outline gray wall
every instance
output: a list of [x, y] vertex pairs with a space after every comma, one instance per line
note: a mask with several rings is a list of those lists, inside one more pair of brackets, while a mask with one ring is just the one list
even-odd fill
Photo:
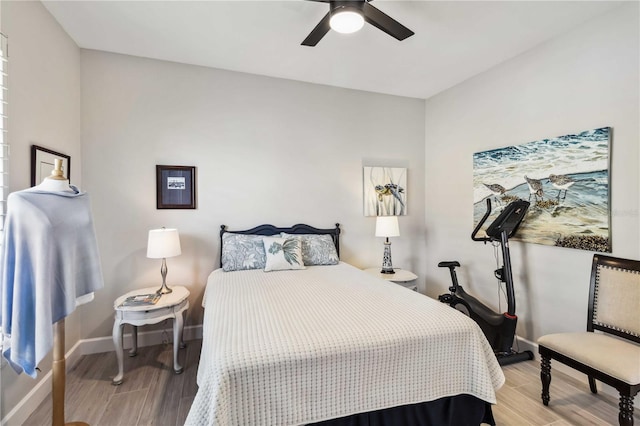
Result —
[[[81, 186], [80, 134], [80, 50], [39, 2], [2, 1], [2, 30], [9, 38], [8, 140], [11, 146], [10, 163], [10, 192], [24, 189], [30, 186], [30, 148], [32, 144], [43, 146], [71, 156], [72, 170], [72, 182]], [[38, 382], [24, 375], [18, 376], [3, 361], [2, 366], [1, 418], [5, 416], [26, 394]], [[80, 319], [77, 312], [66, 319], [66, 340], [68, 349], [80, 339]], [[40, 366], [42, 371], [37, 380], [41, 380], [50, 369], [51, 359], [50, 355]]]
[[[331, 228], [337, 221], [342, 225], [341, 259], [360, 267], [378, 266], [382, 260], [383, 240], [374, 236], [375, 218], [363, 216], [362, 164], [397, 165], [408, 167], [409, 215], [400, 219], [402, 236], [393, 240], [394, 265], [412, 270], [423, 278], [424, 240], [424, 101], [363, 92], [94, 51], [82, 51], [82, 94], [83, 186], [91, 194], [106, 286], [91, 305], [83, 308], [83, 337], [99, 337], [111, 334], [113, 300], [120, 294], [140, 287], [159, 285], [159, 260], [146, 258], [147, 230], [163, 226], [179, 228], [184, 254], [168, 260], [168, 283], [186, 285], [191, 291], [191, 307], [186, 324], [201, 324], [201, 299], [209, 272], [218, 267], [220, 224], [226, 224], [232, 229], [245, 229], [265, 222], [285, 227], [300, 222]], [[156, 164], [197, 166], [198, 206], [197, 210], [156, 210], [155, 171]]]
[[[467, 81], [426, 101], [426, 188], [427, 294], [434, 296], [446, 291], [449, 273], [436, 267], [437, 261], [457, 259], [462, 263], [461, 280], [469, 291], [497, 310], [497, 285], [493, 275], [496, 264], [492, 248], [473, 241], [469, 238], [472, 228], [472, 154], [476, 152], [607, 126], [614, 128], [611, 155], [610, 189], [612, 200], [612, 233], [613, 255], [639, 259], [640, 247], [639, 108], [639, 40], [638, 3], [627, 4], [564, 35]], [[531, 341], [546, 333], [585, 330], [592, 252], [513, 242], [511, 246], [519, 321], [518, 334]]]

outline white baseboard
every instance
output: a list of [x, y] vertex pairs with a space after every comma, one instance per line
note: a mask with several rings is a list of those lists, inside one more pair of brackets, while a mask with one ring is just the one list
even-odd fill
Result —
[[[29, 392], [0, 422], [0, 426], [23, 425], [36, 408], [50, 395], [52, 384], [52, 372], [48, 371], [43, 378]], [[67, 371], [71, 369], [80, 359], [84, 355], [115, 351], [112, 336], [79, 340], [65, 355]], [[138, 347], [144, 347], [173, 341], [173, 332], [171, 328], [164, 330], [157, 330], [138, 333]], [[183, 340], [187, 341], [202, 338], [202, 325], [195, 326], [184, 326]], [[132, 343], [131, 334], [125, 334], [123, 344], [125, 348], [131, 347]]]
[[513, 349], [517, 350], [518, 352], [522, 352], [528, 350], [533, 352], [535, 359], [539, 359], [538, 349], [538, 345], [528, 340], [518, 336], [516, 336], [516, 340], [514, 342]]

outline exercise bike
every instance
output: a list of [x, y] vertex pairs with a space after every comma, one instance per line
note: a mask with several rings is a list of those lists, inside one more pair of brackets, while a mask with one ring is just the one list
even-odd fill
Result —
[[450, 294], [439, 295], [439, 300], [467, 314], [478, 323], [494, 351], [500, 365], [506, 365], [522, 361], [533, 359], [533, 353], [529, 351], [517, 352], [512, 349], [517, 324], [516, 305], [508, 240], [514, 235], [525, 216], [530, 204], [528, 201], [520, 200], [511, 202], [489, 226], [486, 231], [486, 237], [477, 237], [477, 234], [491, 213], [491, 201], [487, 198], [487, 211], [473, 231], [471, 237], [474, 241], [491, 242], [498, 241], [502, 251], [503, 266], [494, 271], [494, 276], [506, 285], [507, 311], [503, 313], [497, 313], [474, 297], [468, 294], [458, 282], [455, 268], [461, 266], [458, 261], [442, 261], [437, 266], [449, 268], [452, 284], [449, 288]]

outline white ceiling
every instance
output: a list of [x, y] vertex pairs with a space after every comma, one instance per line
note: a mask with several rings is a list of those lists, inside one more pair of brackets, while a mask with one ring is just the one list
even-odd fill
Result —
[[43, 1], [45, 6], [80, 47], [177, 62], [402, 96], [427, 98], [553, 38], [588, 20], [620, 6], [621, 2], [607, 1], [413, 1], [377, 0], [372, 4], [415, 32], [414, 36], [400, 42], [368, 24], [358, 33], [344, 36], [331, 31], [314, 47], [300, 46], [301, 42], [328, 11], [328, 4], [301, 0], [277, 1]]

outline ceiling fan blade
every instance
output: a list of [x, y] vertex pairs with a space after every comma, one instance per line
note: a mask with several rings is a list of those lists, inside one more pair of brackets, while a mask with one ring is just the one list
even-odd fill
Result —
[[316, 46], [319, 41], [325, 36], [330, 29], [330, 25], [329, 23], [331, 15], [328, 12], [305, 39], [301, 44], [307, 46]]
[[403, 40], [413, 35], [415, 33], [378, 9], [372, 6], [367, 2], [365, 1], [363, 5], [364, 19], [367, 22], [395, 38], [399, 40]]

